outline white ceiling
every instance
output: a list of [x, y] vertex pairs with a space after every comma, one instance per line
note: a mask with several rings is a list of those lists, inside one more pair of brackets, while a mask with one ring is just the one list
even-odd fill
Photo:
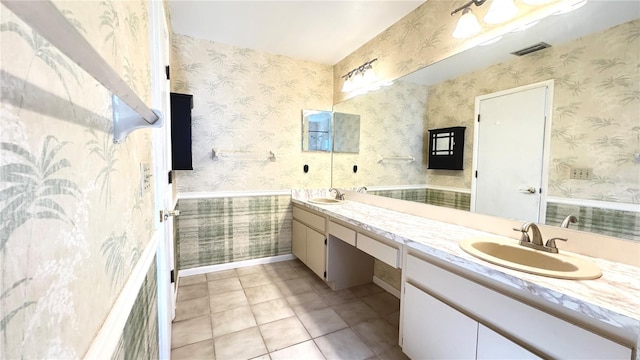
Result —
[[279, 1], [217, 1], [169, 0], [169, 8], [173, 32], [218, 42], [330, 65], [334, 65], [417, 7], [425, 1], [379, 0], [371, 1], [309, 1], [301, 0]]

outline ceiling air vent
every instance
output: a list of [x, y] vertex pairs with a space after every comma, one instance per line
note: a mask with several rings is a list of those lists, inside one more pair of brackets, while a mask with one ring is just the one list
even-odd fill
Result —
[[531, 46], [511, 53], [512, 54], [518, 56], [523, 56], [543, 49], [551, 47], [552, 46], [544, 42], [541, 42]]

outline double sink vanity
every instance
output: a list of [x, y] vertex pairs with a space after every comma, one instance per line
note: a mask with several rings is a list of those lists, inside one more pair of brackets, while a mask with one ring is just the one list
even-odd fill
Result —
[[[637, 359], [640, 333], [640, 272], [636, 266], [555, 250], [555, 242], [547, 242], [550, 251], [541, 251], [521, 242], [532, 242], [523, 229], [520, 240], [503, 236], [505, 231], [486, 232], [491, 217], [421, 204], [412, 205], [413, 211], [404, 211], [403, 204], [373, 196], [347, 191], [346, 200], [337, 200], [328, 191], [293, 191], [293, 253], [336, 291], [372, 281], [375, 259], [402, 270], [399, 345], [411, 359], [446, 358], [482, 359], [497, 358], [556, 358]], [[515, 225], [501, 218], [495, 225]]]

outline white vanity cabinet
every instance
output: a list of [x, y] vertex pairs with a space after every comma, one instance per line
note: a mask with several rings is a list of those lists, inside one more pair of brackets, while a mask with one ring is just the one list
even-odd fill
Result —
[[537, 356], [443, 302], [407, 282], [405, 286], [404, 301], [405, 310], [403, 320], [403, 350], [411, 359], [540, 359]]
[[518, 300], [411, 254], [406, 255], [401, 327], [403, 351], [411, 358], [419, 359], [440, 358], [492, 359], [553, 358], [589, 359], [631, 359], [632, 349], [573, 323], [581, 323], [575, 319], [566, 320]]
[[316, 274], [321, 278], [325, 278], [326, 266], [326, 253], [325, 218], [321, 216], [294, 206], [293, 211], [292, 240], [292, 251], [294, 255], [304, 263]]

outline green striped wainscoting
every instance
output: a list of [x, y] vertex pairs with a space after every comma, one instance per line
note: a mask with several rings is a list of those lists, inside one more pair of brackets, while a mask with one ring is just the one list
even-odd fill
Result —
[[408, 189], [386, 190], [374, 190], [367, 192], [370, 194], [404, 200], [423, 203], [468, 211], [470, 208], [470, 194], [461, 192], [443, 190], [426, 188], [420, 189]]
[[156, 259], [154, 257], [145, 279], [141, 287], [119, 341], [116, 350], [112, 356], [112, 359], [122, 360], [127, 359], [159, 359], [158, 326], [157, 287], [157, 274]]
[[570, 214], [575, 215], [579, 219], [578, 223], [569, 225], [574, 229], [638, 241], [640, 238], [640, 213], [636, 212], [598, 208], [594, 207], [547, 202], [546, 221], [546, 225], [560, 225], [565, 217]]
[[292, 208], [290, 195], [265, 195], [267, 196], [233, 197], [194, 199], [179, 199], [177, 206], [181, 213], [177, 220], [178, 270], [193, 268], [287, 254], [291, 254], [291, 220]]

